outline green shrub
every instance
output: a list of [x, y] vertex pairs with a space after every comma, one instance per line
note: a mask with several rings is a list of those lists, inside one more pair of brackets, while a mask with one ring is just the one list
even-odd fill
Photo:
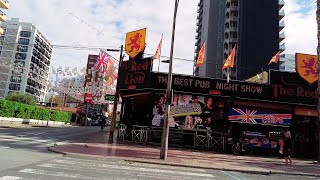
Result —
[[[46, 120], [48, 119], [49, 115], [49, 109], [42, 108], [30, 105], [23, 104], [6, 100], [0, 100], [0, 116], [3, 117], [10, 117], [27, 119]], [[56, 111], [52, 111], [50, 120], [51, 119], [53, 121], [69, 123], [71, 122], [72, 115], [71, 113]]]
[[15, 115], [15, 107], [16, 103], [4, 100], [0, 100], [0, 116], [3, 117], [14, 117]]
[[51, 118], [54, 121], [58, 121], [62, 122], [69, 123], [71, 122], [72, 114], [67, 112], [52, 111]]

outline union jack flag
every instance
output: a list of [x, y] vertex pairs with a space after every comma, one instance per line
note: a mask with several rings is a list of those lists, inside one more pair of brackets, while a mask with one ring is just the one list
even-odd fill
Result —
[[238, 118], [241, 122], [246, 123], [252, 123], [256, 124], [257, 123], [255, 119], [257, 111], [258, 110], [251, 110], [253, 111], [246, 109], [245, 112], [241, 109], [239, 108], [233, 108], [233, 110], [237, 112], [238, 114], [239, 112], [239, 115], [235, 117]]
[[112, 58], [109, 54], [102, 50], [100, 50], [99, 57], [95, 65], [96, 72], [97, 71], [101, 71], [99, 72], [104, 73], [107, 68], [108, 63], [111, 58], [112, 60]]
[[291, 122], [292, 118], [292, 114], [278, 114], [280, 113], [262, 111], [245, 109], [246, 108], [231, 108], [229, 111], [228, 120], [235, 122], [247, 123], [254, 124], [261, 124], [280, 125], [284, 125], [289, 126], [293, 123]]

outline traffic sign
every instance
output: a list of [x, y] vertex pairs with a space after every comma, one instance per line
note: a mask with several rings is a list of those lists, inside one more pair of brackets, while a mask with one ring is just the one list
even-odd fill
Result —
[[85, 97], [85, 102], [90, 103], [92, 103], [93, 99], [93, 98], [92, 94], [86, 94]]
[[[115, 101], [116, 97], [115, 99], [115, 95], [106, 95], [105, 98], [106, 101]], [[118, 100], [118, 99], [117, 98], [117, 100]]]

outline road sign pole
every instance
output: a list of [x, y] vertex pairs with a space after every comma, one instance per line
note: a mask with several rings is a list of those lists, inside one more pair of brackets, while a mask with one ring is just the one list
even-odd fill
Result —
[[119, 98], [118, 99], [119, 94], [118, 90], [119, 78], [120, 78], [119, 76], [121, 68], [121, 66], [123, 59], [123, 45], [121, 46], [120, 55], [118, 69], [118, 77], [117, 81], [116, 88], [115, 96], [113, 106], [113, 111], [112, 115], [111, 124], [109, 135], [109, 143], [112, 144], [113, 142], [114, 136], [115, 124], [117, 109], [118, 100]]

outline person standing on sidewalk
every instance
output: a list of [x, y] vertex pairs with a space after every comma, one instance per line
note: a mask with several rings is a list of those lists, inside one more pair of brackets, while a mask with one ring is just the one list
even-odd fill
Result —
[[283, 153], [285, 160], [286, 165], [288, 165], [288, 162], [291, 166], [292, 162], [292, 158], [291, 160], [292, 152], [292, 144], [291, 135], [289, 131], [285, 133], [285, 138], [284, 142]]

